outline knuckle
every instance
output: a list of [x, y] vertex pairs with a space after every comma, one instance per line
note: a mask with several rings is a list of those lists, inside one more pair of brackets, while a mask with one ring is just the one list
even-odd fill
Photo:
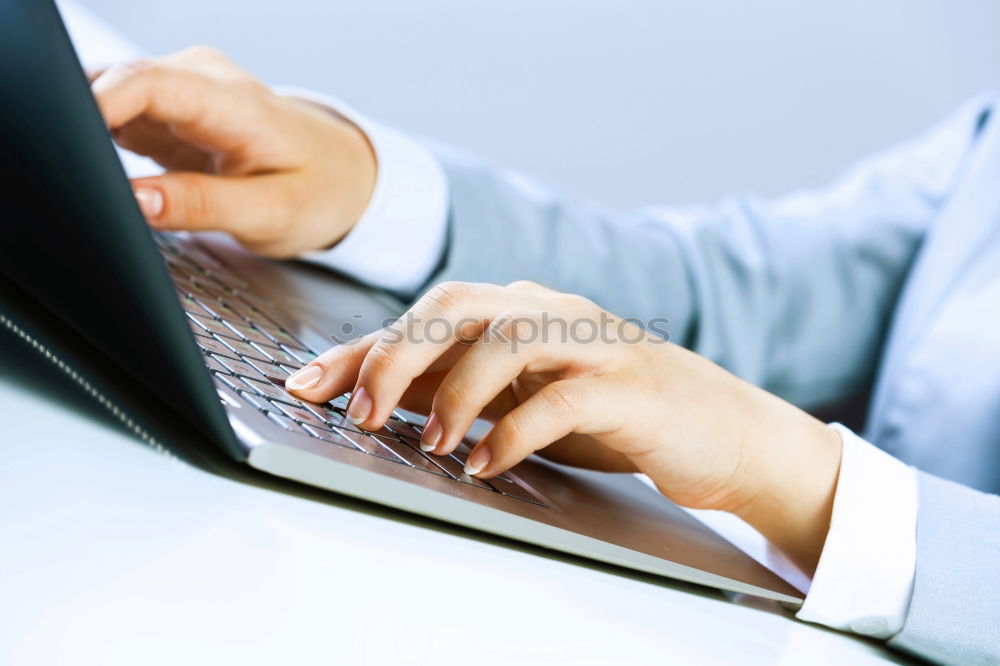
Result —
[[147, 77], [158, 83], [173, 70], [172, 66], [166, 62], [158, 59], [156, 60], [146, 60], [133, 62], [127, 65], [133, 76], [139, 77], [140, 76]]
[[576, 294], [564, 294], [563, 299], [567, 306], [574, 311], [581, 312], [588, 312], [598, 309], [595, 303], [586, 297]]
[[125, 84], [133, 85], [137, 82], [142, 83], [147, 79], [157, 76], [160, 66], [155, 62], [143, 59], [117, 63], [107, 68], [100, 77], [99, 80], [104, 82], [106, 87], [116, 88]]
[[183, 198], [182, 213], [192, 218], [201, 221], [207, 221], [214, 213], [213, 197], [210, 189], [204, 179], [200, 177], [189, 177], [181, 181], [183, 191], [181, 195]]
[[433, 288], [425, 295], [424, 300], [437, 310], [444, 311], [448, 310], [456, 306], [460, 302], [471, 294], [472, 288], [470, 284], [456, 281], [448, 281], [440, 283]]
[[512, 339], [516, 338], [524, 342], [532, 338], [537, 331], [537, 317], [535, 313], [517, 309], [509, 309], [500, 313], [491, 324], [492, 333], [500, 339]]
[[541, 285], [535, 282], [528, 280], [517, 280], [506, 284], [507, 288], [519, 290], [536, 290], [541, 288]]
[[115, 64], [108, 68], [107, 73], [113, 73], [122, 78], [135, 76], [143, 72], [150, 72], [155, 71], [158, 66], [155, 62], [145, 59], [137, 59], [132, 61]]
[[465, 402], [468, 392], [459, 382], [453, 381], [444, 381], [439, 386], [435, 398], [435, 412], [449, 413], [459, 407]]
[[516, 323], [517, 312], [514, 310], [505, 310], [495, 316], [490, 325], [491, 332], [495, 334], [506, 335], [513, 333]]
[[385, 342], [383, 338], [376, 342], [368, 352], [363, 363], [364, 369], [377, 375], [384, 373], [395, 361], [397, 354], [398, 345]]
[[544, 396], [549, 407], [555, 411], [562, 414], [569, 414], [574, 413], [580, 408], [581, 398], [578, 391], [573, 388], [570, 384], [560, 382], [556, 382], [547, 386], [544, 390]]
[[225, 59], [225, 56], [216, 48], [206, 45], [195, 45], [184, 49], [177, 54], [178, 57], [186, 60], [199, 61], [211, 61]]
[[503, 447], [503, 445], [513, 443], [521, 443], [529, 441], [530, 429], [526, 420], [520, 414], [513, 412], [502, 419], [491, 434], [491, 439]]

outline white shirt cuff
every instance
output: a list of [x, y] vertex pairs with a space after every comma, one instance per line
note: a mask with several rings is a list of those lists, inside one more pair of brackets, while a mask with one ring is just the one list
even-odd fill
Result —
[[448, 188], [445, 174], [437, 159], [426, 147], [394, 130], [371, 122], [337, 99], [298, 88], [278, 87], [277, 92], [307, 100], [330, 109], [355, 125], [364, 132], [373, 148], [378, 163], [376, 182], [368, 206], [357, 224], [343, 239], [330, 249], [303, 253], [301, 258], [333, 268], [363, 282], [387, 290], [412, 295], [429, 279], [444, 253], [447, 232]]
[[912, 593], [916, 558], [916, 532], [918, 496], [916, 471], [862, 439], [840, 424], [831, 424], [843, 440], [843, 452], [830, 529], [817, 569], [804, 604], [797, 615], [799, 619], [883, 639], [890, 638], [902, 629]]

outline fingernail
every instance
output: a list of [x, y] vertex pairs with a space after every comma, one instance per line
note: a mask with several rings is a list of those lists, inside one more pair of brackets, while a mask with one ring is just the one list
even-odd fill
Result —
[[428, 452], [434, 450], [441, 439], [443, 432], [443, 428], [436, 414], [432, 413], [425, 424], [423, 433], [421, 438], [420, 445], [421, 450]]
[[475, 449], [468, 458], [463, 471], [468, 475], [473, 476], [480, 473], [489, 463], [491, 459], [491, 453], [489, 446], [483, 445]]
[[134, 195], [143, 214], [148, 218], [156, 218], [162, 212], [164, 201], [162, 192], [159, 189], [147, 187], [139, 187], [134, 189]]
[[286, 378], [285, 385], [287, 389], [295, 391], [308, 389], [313, 387], [319, 383], [323, 375], [322, 367], [315, 365], [307, 365]]
[[347, 410], [347, 414], [348, 418], [353, 424], [358, 425], [366, 420], [369, 416], [372, 410], [372, 402], [371, 398], [364, 387], [360, 387], [353, 392]]

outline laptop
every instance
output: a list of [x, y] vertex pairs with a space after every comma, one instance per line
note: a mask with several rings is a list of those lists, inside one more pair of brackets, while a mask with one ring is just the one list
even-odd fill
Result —
[[656, 575], [800, 605], [801, 593], [632, 475], [615, 475], [571, 468], [532, 457], [497, 478], [484, 481], [462, 473], [468, 443], [446, 457], [423, 453], [418, 445], [423, 418], [399, 410], [379, 432], [362, 432], [345, 419], [346, 395], [321, 405], [303, 402], [283, 390], [283, 379], [347, 332], [365, 333], [404, 311], [402, 303], [319, 268], [296, 262], [273, 262], [251, 255], [225, 236], [157, 233], [146, 226], [53, 0], [0, 0], [0, 140], [3, 235], [0, 244], [0, 327], [12, 334], [2, 353], [37, 353], [90, 393], [139, 438], [165, 452], [197, 464], [218, 459], [311, 486], [551, 549]]

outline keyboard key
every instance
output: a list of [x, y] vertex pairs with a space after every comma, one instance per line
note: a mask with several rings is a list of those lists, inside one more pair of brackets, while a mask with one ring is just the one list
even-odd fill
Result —
[[177, 291], [178, 299], [182, 309], [187, 312], [202, 315], [210, 314], [200, 305], [196, 299], [185, 293], [179, 290]]
[[254, 321], [254, 326], [263, 332], [276, 343], [294, 347], [305, 350], [308, 349], [299, 339], [278, 325], [265, 321]]
[[335, 408], [339, 410], [346, 411], [349, 401], [350, 395], [349, 393], [337, 397], [330, 401], [330, 404]]
[[276, 380], [280, 380], [282, 384], [287, 377], [296, 372], [298, 368], [295, 368], [278, 364], [272, 364], [269, 366], [269, 376]]
[[240, 397], [254, 408], [265, 412], [269, 404], [266, 399], [248, 390], [238, 389], [237, 392]]
[[269, 419], [280, 427], [287, 430], [295, 431], [300, 430], [293, 420], [279, 413], [271, 411], [266, 411], [265, 413], [268, 419]]
[[[326, 423], [327, 419], [326, 415], [329, 409], [326, 406], [302, 400], [300, 400], [301, 406], [314, 414], [318, 418]], [[333, 427], [333, 424], [328, 424], [327, 428]]]
[[297, 423], [283, 414], [276, 412], [267, 412], [263, 412], [272, 422], [285, 429], [294, 432], [302, 433], [302, 430]]
[[239, 321], [245, 321], [246, 319], [241, 311], [233, 308], [223, 299], [212, 304], [214, 315], [223, 320], [236, 322]]
[[175, 280], [175, 285], [182, 290], [198, 299], [205, 301], [211, 301], [219, 298], [225, 295], [225, 291], [221, 288], [199, 278], [193, 277], [186, 279], [179, 279]]
[[238, 388], [237, 379], [229, 375], [224, 374], [220, 373], [213, 373], [213, 376], [216, 381], [234, 391]]
[[382, 446], [390, 449], [412, 466], [416, 468], [450, 478], [446, 472], [421, 452], [403, 441], [384, 440], [380, 438], [375, 437]]
[[167, 257], [165, 255], [165, 261], [171, 274], [174, 275], [189, 277], [194, 276], [203, 276], [206, 271], [190, 261], [184, 256], [176, 254], [172, 254]]
[[235, 295], [244, 302], [259, 310], [265, 311], [274, 307], [275, 303], [270, 299], [266, 297], [261, 293], [244, 289], [237, 291]]
[[187, 313], [188, 318], [193, 321], [198, 328], [196, 332], [200, 329], [204, 331], [204, 335], [214, 334], [235, 339], [238, 337], [236, 333], [224, 325], [223, 322], [213, 318], [193, 313]]
[[314, 438], [333, 443], [353, 450], [360, 451], [361, 449], [353, 444], [350, 440], [345, 437], [339, 432], [332, 431], [304, 424], [300, 427]]
[[282, 363], [288, 365], [299, 365], [298, 359], [286, 351], [274, 345], [254, 342], [248, 343], [256, 352], [257, 356], [262, 356], [276, 363]]
[[329, 429], [329, 427], [324, 421], [308, 410], [303, 407], [290, 405], [283, 402], [274, 401], [272, 404], [274, 408], [300, 423], [316, 427]]
[[532, 494], [518, 483], [507, 477], [501, 475], [488, 480], [488, 482], [495, 490], [501, 494], [542, 506], [547, 506], [540, 501]]
[[204, 250], [192, 241], [179, 238], [175, 238], [176, 242], [174, 245], [179, 251], [179, 255], [184, 257], [187, 261], [197, 266], [202, 270], [210, 269], [219, 270], [224, 269], [224, 264], [206, 250]]
[[222, 320], [221, 324], [229, 331], [228, 335], [237, 337], [252, 342], [262, 342], [270, 345], [270, 340], [258, 330], [252, 327], [249, 323], [244, 321], [236, 322]]
[[[279, 368], [274, 364], [263, 360], [247, 357], [241, 357], [241, 360], [257, 369], [257, 371], [269, 379], [279, 373]], [[283, 387], [283, 379], [281, 382], [276, 382]]]
[[193, 327], [191, 329], [204, 335], [210, 335], [212, 331], [207, 324], [207, 322], [215, 321], [213, 319], [194, 313], [189, 312], [185, 312], [188, 319], [188, 323]]
[[332, 409], [328, 409], [324, 415], [324, 420], [341, 429], [354, 432], [361, 432], [360, 429], [350, 422], [347, 418], [345, 414], [337, 410]]
[[282, 388], [277, 386], [270, 382], [260, 381], [245, 377], [240, 379], [250, 390], [271, 400], [276, 400], [296, 406], [300, 406], [301, 402], [293, 396], [289, 394]]
[[387, 429], [402, 437], [408, 437], [415, 441], [419, 441], [421, 437], [421, 431], [414, 426], [410, 424], [395, 418], [390, 418], [385, 425]]
[[294, 346], [283, 344], [281, 346], [284, 352], [285, 353], [290, 355], [300, 365], [304, 365], [316, 359], [317, 355], [311, 352], [295, 348]]
[[233, 290], [245, 289], [249, 286], [246, 281], [231, 274], [223, 272], [217, 269], [207, 270], [199, 266], [199, 270], [209, 279], [215, 282], [220, 283]]
[[422, 430], [426, 421], [426, 417], [397, 407], [397, 408], [393, 410], [393, 417], [398, 420], [408, 423]]
[[273, 363], [272, 359], [268, 358], [264, 353], [254, 347], [251, 343], [222, 336], [216, 336], [217, 339], [230, 350], [229, 355], [242, 357], [248, 359], [262, 362], [269, 365]]
[[223, 344], [216, 338], [211, 338], [196, 334], [193, 337], [196, 343], [204, 352], [226, 357], [235, 358], [236, 356], [230, 348]]
[[464, 464], [456, 458], [450, 455], [439, 456], [432, 454], [430, 457], [434, 462], [445, 470], [449, 475], [458, 480], [482, 488], [492, 490], [491, 486], [485, 482], [477, 478], [465, 474], [463, 470]]
[[366, 453], [380, 457], [401, 464], [409, 465], [404, 458], [391, 449], [384, 445], [375, 438], [355, 431], [343, 430], [335, 430], [358, 448]]
[[[464, 465], [467, 461], [468, 457], [471, 452], [471, 446], [463, 442], [451, 453], [452, 456], [460, 461]], [[505, 480], [511, 480], [506, 476], [506, 472], [494, 478], [502, 478]]]
[[232, 374], [229, 368], [222, 364], [220, 360], [210, 355], [205, 355], [203, 358], [205, 364], [210, 370], [224, 374]]
[[207, 289], [216, 297], [231, 297], [236, 294], [236, 289], [216, 277], [214, 273], [201, 269], [197, 275], [192, 275], [189, 280]]
[[202, 310], [202, 314], [206, 314], [213, 318], [220, 318], [218, 304], [212, 302], [211, 299], [206, 299], [191, 297]]
[[223, 299], [225, 304], [229, 309], [238, 314], [240, 318], [255, 324], [262, 323], [271, 324], [271, 319], [264, 312], [250, 304], [240, 299], [231, 297]]
[[342, 429], [354, 432], [362, 432], [368, 434], [376, 434], [385, 439], [390, 440], [400, 440], [399, 436], [384, 427], [376, 431], [369, 431], [363, 430], [349, 421], [345, 413], [335, 409], [326, 408], [324, 418], [335, 426]]
[[243, 360], [239, 360], [222, 357], [218, 357], [218, 362], [228, 369], [233, 374], [256, 379], [262, 379], [266, 377], [257, 367]]

